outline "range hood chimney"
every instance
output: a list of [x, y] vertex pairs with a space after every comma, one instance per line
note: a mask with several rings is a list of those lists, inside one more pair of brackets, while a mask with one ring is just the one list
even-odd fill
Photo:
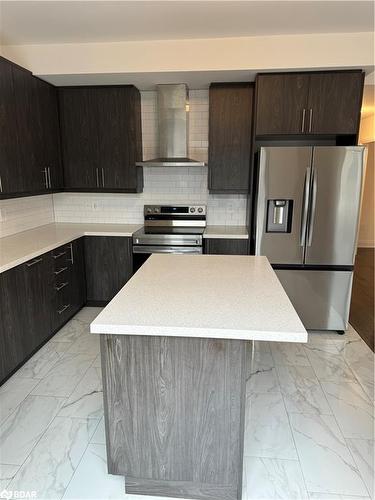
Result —
[[137, 162], [136, 166], [149, 166], [158, 167], [165, 166], [178, 167], [195, 166], [200, 167], [205, 166], [205, 163], [188, 158], [188, 134], [189, 124], [188, 120], [189, 110], [188, 89], [185, 84], [163, 84], [157, 86], [158, 129], [159, 135], [159, 157], [148, 161]]

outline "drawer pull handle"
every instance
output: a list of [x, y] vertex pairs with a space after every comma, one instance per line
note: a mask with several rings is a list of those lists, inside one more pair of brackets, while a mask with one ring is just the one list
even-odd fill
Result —
[[55, 286], [55, 290], [58, 291], [62, 290], [65, 287], [70, 283], [67, 282], [62, 283], [61, 285], [57, 286]]
[[31, 267], [40, 262], [42, 262], [43, 259], [41, 258], [37, 259], [36, 259], [31, 262], [27, 263], [26, 262], [27, 267]]
[[66, 304], [68, 305], [65, 305], [62, 307], [63, 308], [57, 311], [59, 315], [60, 314], [61, 314], [70, 307], [70, 304]]
[[70, 252], [70, 259], [69, 259], [72, 264], [74, 264], [74, 260], [73, 245], [72, 243], [69, 244]]
[[67, 270], [68, 268], [69, 267], [64, 267], [58, 270], [59, 271], [54, 271], [54, 274], [57, 275], [58, 275], [63, 272]]
[[66, 255], [66, 251], [62, 252], [60, 252], [60, 253], [56, 255], [52, 255], [53, 259], [57, 259], [63, 256], [64, 255]]

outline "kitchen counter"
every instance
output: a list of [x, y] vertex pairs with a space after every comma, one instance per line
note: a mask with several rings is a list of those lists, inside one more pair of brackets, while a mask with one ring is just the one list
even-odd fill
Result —
[[115, 224], [99, 223], [52, 223], [6, 237], [0, 239], [0, 273], [12, 268], [53, 249], [65, 244], [73, 240], [83, 236], [122, 236], [131, 237], [133, 233], [139, 229], [142, 225]]
[[[67, 243], [77, 238], [84, 236], [123, 236], [130, 237], [144, 224], [136, 224], [132, 225], [128, 224], [92, 223], [52, 223], [2, 238], [0, 238], [0, 273], [10, 269], [42, 254]], [[203, 236], [205, 238], [215, 238], [248, 239], [248, 234], [246, 226], [230, 226], [208, 225]]]
[[207, 239], [209, 238], [228, 239], [248, 239], [249, 237], [248, 232], [248, 228], [245, 226], [238, 226], [208, 225], [205, 230], [203, 237]]
[[153, 254], [142, 267], [99, 315], [91, 325], [91, 333], [126, 335], [168, 335], [184, 337], [204, 337], [209, 338], [303, 342], [307, 341], [307, 334], [299, 318], [269, 263], [266, 257], [258, 256], [178, 255], [167, 255]]
[[153, 254], [91, 324], [91, 333], [100, 333], [108, 473], [125, 476], [125, 493], [132, 495], [170, 496], [204, 500], [238, 500], [242, 493], [243, 451], [248, 339], [305, 342], [308, 335], [265, 256], [184, 255]]

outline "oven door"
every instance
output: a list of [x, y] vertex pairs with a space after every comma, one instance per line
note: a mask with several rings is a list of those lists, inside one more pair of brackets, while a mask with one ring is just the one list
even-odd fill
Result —
[[150, 255], [154, 253], [173, 254], [202, 254], [202, 246], [173, 246], [151, 245], [133, 245], [133, 274], [143, 265]]

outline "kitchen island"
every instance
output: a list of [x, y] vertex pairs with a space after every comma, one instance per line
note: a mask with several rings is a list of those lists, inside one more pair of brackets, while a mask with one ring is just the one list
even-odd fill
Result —
[[249, 340], [307, 342], [307, 333], [266, 258], [251, 256], [185, 255], [158, 255], [150, 258], [91, 324], [91, 333], [101, 334], [101, 347], [108, 468], [109, 473], [125, 476], [125, 493], [213, 500], [236, 500], [241, 499], [247, 345]]

